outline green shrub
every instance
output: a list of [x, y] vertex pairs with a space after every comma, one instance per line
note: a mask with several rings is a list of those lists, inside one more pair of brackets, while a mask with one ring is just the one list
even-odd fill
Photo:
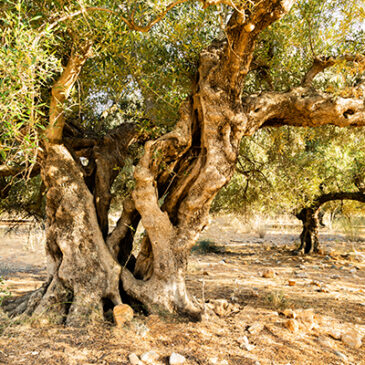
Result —
[[216, 245], [213, 241], [209, 240], [199, 240], [192, 249], [191, 251], [194, 253], [202, 254], [215, 253], [220, 253], [224, 252], [224, 248]]

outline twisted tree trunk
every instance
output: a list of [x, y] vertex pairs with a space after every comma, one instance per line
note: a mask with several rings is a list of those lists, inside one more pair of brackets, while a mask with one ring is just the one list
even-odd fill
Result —
[[365, 194], [361, 192], [339, 192], [335, 193], [330, 193], [321, 195], [315, 199], [311, 206], [302, 209], [296, 216], [303, 224], [303, 230], [300, 236], [301, 243], [299, 247], [295, 252], [300, 252], [304, 247], [304, 253], [307, 254], [312, 252], [317, 253], [319, 250], [319, 245], [318, 230], [320, 222], [319, 217], [319, 211], [321, 206], [327, 202], [331, 201], [340, 200], [353, 200], [361, 202], [365, 202]]
[[[121, 303], [120, 288], [139, 301], [151, 312], [165, 311], [182, 313], [196, 319], [200, 317], [201, 308], [188, 294], [185, 281], [188, 256], [199, 234], [207, 223], [209, 209], [214, 196], [230, 179], [234, 170], [242, 136], [252, 134], [262, 126], [288, 124], [313, 126], [331, 123], [343, 126], [365, 124], [365, 110], [363, 102], [353, 99], [333, 98], [325, 94], [312, 95], [312, 90], [301, 88], [284, 94], [270, 93], [242, 100], [241, 91], [252, 60], [255, 43], [260, 33], [289, 10], [295, 0], [262, 0], [253, 2], [248, 13], [234, 9], [226, 29], [227, 39], [213, 44], [201, 53], [197, 77], [190, 96], [180, 107], [180, 118], [173, 131], [154, 141], [147, 142], [144, 155], [135, 170], [135, 188], [132, 198], [125, 201], [122, 215], [114, 231], [109, 234], [107, 215], [111, 201], [110, 188], [116, 174], [113, 168], [122, 166], [127, 148], [133, 139], [133, 132], [124, 126], [100, 140], [84, 139], [74, 151], [61, 144], [64, 121], [62, 102], [67, 96], [88, 53], [73, 54], [53, 93], [50, 114], [50, 126], [47, 132], [48, 141], [42, 175], [47, 187], [47, 253], [50, 259], [49, 280], [42, 289], [30, 296], [16, 311], [40, 314], [46, 312], [69, 323], [82, 323], [101, 316], [103, 300], [109, 300], [115, 305]], [[141, 251], [135, 265], [130, 260], [134, 230], [141, 219], [146, 232]], [[89, 164], [84, 170], [78, 160], [86, 148]], [[204, 1], [208, 6], [222, 1]]]

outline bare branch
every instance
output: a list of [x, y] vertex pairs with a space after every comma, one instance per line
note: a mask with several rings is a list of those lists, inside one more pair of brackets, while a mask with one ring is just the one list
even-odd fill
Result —
[[365, 64], [365, 58], [363, 55], [359, 55], [345, 54], [347, 55], [336, 57], [317, 57], [315, 58], [311, 67], [305, 75], [302, 82], [302, 86], [306, 87], [310, 86], [314, 78], [317, 74], [334, 65], [341, 62], [353, 62], [359, 64]]
[[318, 210], [320, 206], [326, 203], [327, 202], [337, 200], [352, 200], [361, 202], [365, 203], [365, 194], [361, 192], [338, 192], [334, 193], [330, 193], [322, 195], [321, 195], [315, 199], [312, 205], [313, 209]]
[[[0, 168], [0, 177], [15, 176], [27, 171], [27, 167], [25, 166], [17, 166], [17, 167], [5, 165], [1, 165]], [[34, 166], [33, 167], [29, 173], [28, 171], [28, 176], [31, 177], [38, 175], [40, 171], [40, 167], [38, 164]]]

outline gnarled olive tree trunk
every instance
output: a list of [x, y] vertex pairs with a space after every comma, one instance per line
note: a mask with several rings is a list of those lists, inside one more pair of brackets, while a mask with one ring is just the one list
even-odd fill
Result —
[[[267, 93], [242, 100], [241, 91], [252, 60], [255, 43], [261, 31], [278, 19], [289, 10], [294, 0], [262, 0], [253, 2], [249, 13], [234, 9], [226, 29], [227, 39], [215, 43], [201, 53], [197, 77], [190, 96], [180, 107], [180, 118], [173, 131], [154, 141], [147, 142], [144, 155], [135, 170], [136, 186], [131, 199], [125, 200], [123, 213], [114, 230], [108, 235], [107, 214], [111, 199], [110, 188], [115, 176], [112, 169], [123, 164], [123, 156], [134, 135], [124, 126], [100, 140], [72, 141], [70, 150], [62, 144], [63, 110], [59, 104], [66, 96], [87, 56], [83, 52], [70, 67], [71, 73], [62, 75], [58, 85], [61, 95], [55, 91], [51, 112], [49, 138], [43, 170], [44, 180], [48, 188], [47, 203], [47, 252], [50, 259], [50, 280], [41, 290], [33, 294], [22, 308], [30, 313], [48, 311], [66, 319], [68, 323], [75, 323], [101, 316], [103, 299], [108, 299], [115, 305], [121, 302], [119, 288], [144, 304], [150, 312], [166, 311], [181, 313], [199, 319], [201, 308], [187, 293], [185, 278], [188, 257], [191, 249], [208, 220], [208, 212], [214, 196], [230, 179], [234, 170], [242, 136], [252, 134], [263, 125], [321, 125], [329, 123], [344, 126], [365, 124], [364, 104], [354, 99], [333, 98], [325, 94], [314, 94], [311, 89], [302, 87], [287, 93]], [[141, 219], [146, 232], [141, 251], [134, 266], [127, 263], [132, 248], [133, 230]], [[87, 146], [89, 164], [84, 170], [78, 162]]]
[[313, 252], [315, 253], [319, 251], [319, 243], [318, 230], [320, 222], [319, 217], [319, 211], [322, 205], [329, 201], [342, 200], [353, 200], [361, 202], [365, 202], [365, 194], [361, 192], [339, 192], [335, 193], [330, 193], [321, 195], [315, 199], [313, 203], [308, 207], [302, 209], [296, 216], [303, 224], [303, 230], [300, 236], [301, 243], [299, 247], [295, 252], [300, 252], [304, 247], [304, 253], [307, 254]]

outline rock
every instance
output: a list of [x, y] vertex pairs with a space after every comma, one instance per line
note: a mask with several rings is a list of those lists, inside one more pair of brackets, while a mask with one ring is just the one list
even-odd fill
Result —
[[135, 353], [131, 353], [128, 357], [128, 359], [131, 365], [143, 365], [142, 361], [141, 361]]
[[296, 317], [296, 313], [291, 309], [286, 309], [283, 311], [279, 313], [281, 314], [288, 318], [292, 318], [295, 319]]
[[343, 342], [349, 346], [356, 349], [360, 348], [362, 344], [362, 336], [358, 333], [356, 331], [352, 331], [350, 332], [349, 332], [342, 334], [341, 338], [342, 342]]
[[332, 348], [332, 345], [330, 341], [327, 337], [323, 336], [321, 336], [317, 338], [317, 341], [323, 346], [327, 347]]
[[299, 278], [307, 278], [308, 276], [309, 275], [304, 272], [294, 272], [295, 276]]
[[169, 359], [169, 364], [172, 365], [177, 365], [184, 364], [186, 360], [185, 357], [179, 354], [174, 352], [175, 353], [172, 353]]
[[267, 269], [263, 272], [262, 277], [267, 278], [274, 278], [275, 274], [274, 270], [270, 269]]
[[248, 331], [249, 333], [254, 335], [259, 333], [263, 330], [264, 326], [263, 324], [259, 322], [257, 322], [253, 323], [253, 324], [249, 326]]
[[327, 332], [329, 336], [337, 340], [340, 340], [342, 335], [342, 332], [338, 329], [334, 328], [330, 328]]
[[340, 275], [336, 274], [335, 274], [331, 276], [331, 279], [340, 279]]
[[295, 286], [296, 282], [295, 280], [288, 280], [288, 285], [291, 286]]
[[302, 321], [300, 322], [305, 322], [310, 323], [314, 322], [314, 313], [312, 308], [301, 311], [302, 312], [297, 313], [297, 320]]
[[344, 361], [347, 362], [348, 360], [347, 356], [344, 354], [338, 351], [334, 351], [334, 355], [335, 354], [339, 357]]
[[247, 336], [242, 336], [244, 337], [240, 337], [236, 340], [239, 342], [240, 346], [240, 348], [242, 348], [248, 351], [254, 350], [255, 346], [250, 344], [248, 339]]
[[321, 283], [317, 280], [313, 280], [311, 283], [311, 285], [312, 285], [316, 286], [321, 287]]
[[284, 323], [284, 325], [287, 329], [293, 333], [297, 332], [299, 330], [299, 326], [298, 322], [294, 319], [290, 319]]
[[215, 312], [219, 317], [227, 316], [233, 313], [237, 313], [241, 310], [239, 304], [235, 304], [231, 303], [224, 299], [217, 299], [215, 300], [211, 300], [205, 305], [209, 308]]
[[113, 310], [114, 321], [118, 327], [122, 326], [125, 322], [128, 322], [132, 320], [134, 315], [133, 309], [128, 305], [124, 304], [119, 304], [114, 307]]
[[150, 352], [146, 352], [141, 355], [141, 360], [146, 363], [149, 364], [154, 364], [155, 362], [159, 357], [159, 355], [154, 351], [148, 351]]

